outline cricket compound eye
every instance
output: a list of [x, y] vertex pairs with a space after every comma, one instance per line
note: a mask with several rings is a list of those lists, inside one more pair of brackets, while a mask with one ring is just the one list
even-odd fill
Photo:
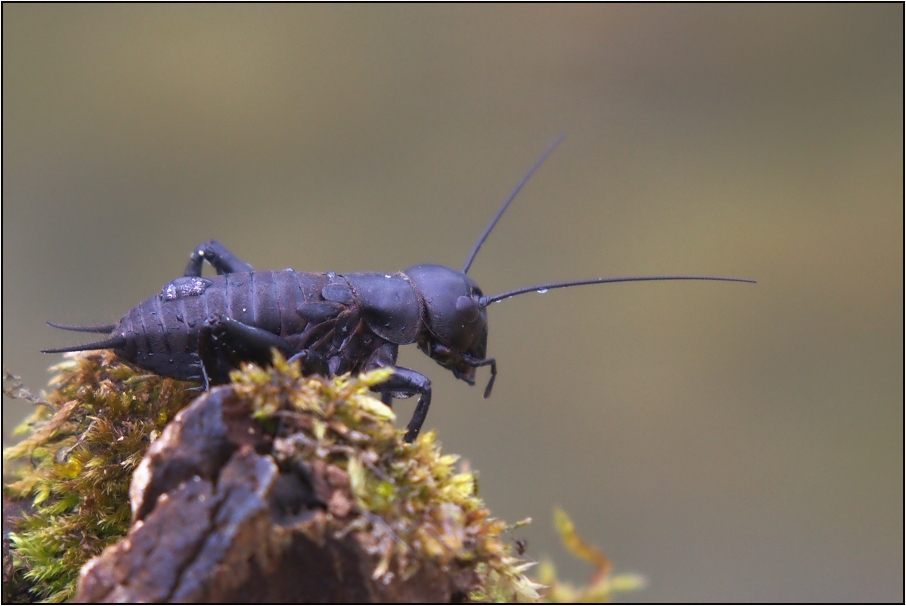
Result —
[[478, 317], [480, 312], [479, 303], [474, 298], [466, 296], [460, 296], [456, 302], [456, 309], [458, 314], [467, 322], [474, 322]]

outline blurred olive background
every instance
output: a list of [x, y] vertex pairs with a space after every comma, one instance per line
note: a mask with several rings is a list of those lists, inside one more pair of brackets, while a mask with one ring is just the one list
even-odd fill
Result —
[[[498, 204], [550, 140], [563, 131], [567, 139], [534, 176], [486, 244], [470, 272], [488, 294], [543, 281], [610, 275], [692, 273], [757, 278], [759, 284], [655, 283], [587, 287], [517, 298], [491, 307], [489, 353], [499, 360], [500, 375], [490, 400], [481, 397], [487, 369], [471, 389], [410, 346], [400, 358], [435, 383], [428, 425], [481, 472], [481, 492], [496, 515], [512, 521], [531, 515], [529, 555], [553, 557], [563, 576], [581, 583], [591, 571], [562, 550], [551, 526], [551, 510], [558, 503], [572, 515], [581, 534], [612, 557], [616, 570], [646, 574], [650, 587], [628, 599], [680, 601], [903, 601], [903, 5], [485, 6], [3, 5], [3, 364], [39, 390], [57, 356], [42, 356], [38, 349], [86, 342], [43, 323], [110, 323], [180, 273], [194, 245], [215, 237], [256, 267], [339, 272], [402, 269], [422, 261], [458, 267]], [[4, 400], [4, 440], [28, 409]], [[413, 406], [409, 400], [396, 405], [405, 422]]]

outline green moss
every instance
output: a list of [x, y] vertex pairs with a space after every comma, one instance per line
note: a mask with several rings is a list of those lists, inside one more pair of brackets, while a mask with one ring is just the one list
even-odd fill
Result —
[[458, 456], [442, 453], [434, 431], [424, 432], [411, 445], [402, 440], [402, 431], [393, 427], [393, 411], [369, 394], [369, 387], [384, 382], [392, 371], [384, 368], [355, 377], [343, 376], [328, 380], [302, 377], [297, 368], [276, 357], [273, 368], [263, 369], [251, 365], [233, 374], [233, 387], [242, 399], [252, 403], [253, 413], [265, 426], [279, 427], [272, 454], [282, 466], [294, 462], [310, 465], [317, 460], [346, 472], [356, 515], [346, 528], [369, 528], [378, 539], [375, 548], [380, 560], [372, 575], [376, 579], [395, 574], [408, 577], [427, 559], [446, 567], [470, 571], [477, 578], [470, 599], [478, 601], [536, 601], [538, 586], [522, 574], [531, 564], [519, 559], [501, 534], [508, 528], [505, 522], [494, 518], [477, 494], [475, 474], [457, 466]]
[[[557, 524], [567, 548], [595, 565], [596, 573], [588, 587], [576, 589], [557, 581], [551, 564], [542, 565], [538, 584], [523, 574], [532, 564], [516, 554], [507, 539], [510, 526], [493, 516], [478, 495], [476, 475], [458, 463], [458, 456], [443, 453], [433, 430], [423, 433], [411, 445], [402, 440], [402, 431], [394, 428], [392, 410], [370, 395], [369, 388], [385, 380], [391, 371], [386, 368], [355, 377], [343, 376], [327, 380], [301, 376], [297, 367], [276, 356], [272, 368], [248, 366], [232, 374], [232, 388], [252, 411], [252, 417], [272, 439], [272, 455], [282, 469], [318, 465], [345, 478], [345, 489], [326, 508], [345, 524], [344, 532], [366, 530], [375, 538], [372, 553], [378, 556], [373, 578], [410, 577], [424, 561], [432, 561], [451, 571], [471, 575], [471, 600], [501, 602], [539, 600], [537, 590], [546, 584], [545, 599], [552, 601], [607, 599], [615, 591], [638, 587], [638, 577], [611, 577], [604, 556], [580, 541], [563, 513]], [[167, 423], [197, 394], [185, 383], [143, 373], [105, 351], [69, 355], [57, 367], [46, 401], [33, 397], [20, 386], [6, 393], [31, 400], [39, 406], [18, 430], [29, 437], [4, 452], [4, 464], [12, 481], [4, 486], [4, 497], [31, 504], [31, 511], [19, 519], [11, 540], [15, 583], [23, 583], [4, 594], [54, 602], [72, 599], [81, 566], [127, 533], [131, 516], [128, 494], [132, 471]]]
[[127, 494], [132, 472], [152, 440], [194, 394], [187, 392], [185, 383], [143, 374], [104, 351], [69, 356], [53, 369], [56, 373], [45, 401], [30, 396], [20, 387], [7, 394], [30, 399], [40, 406], [16, 431], [30, 435], [4, 452], [5, 480], [13, 479], [3, 487], [4, 497], [31, 503], [32, 511], [20, 518], [10, 538], [15, 579], [24, 585], [31, 600], [60, 602], [72, 599], [80, 566], [127, 533], [131, 515]]
[[[347, 529], [370, 528], [380, 539], [374, 548], [380, 556], [374, 578], [392, 574], [410, 575], [425, 558], [471, 570], [478, 581], [472, 599], [501, 601], [537, 599], [536, 586], [521, 573], [529, 566], [515, 556], [501, 536], [507, 524], [494, 518], [477, 495], [475, 475], [456, 466], [458, 456], [442, 454], [434, 432], [423, 433], [414, 444], [403, 443], [390, 409], [368, 394], [369, 387], [385, 380], [391, 371], [383, 369], [358, 377], [339, 377], [328, 380], [302, 377], [297, 368], [278, 358], [273, 368], [246, 367], [233, 375], [235, 392], [250, 403], [254, 417], [266, 431], [275, 435], [273, 456], [279, 462], [320, 460], [347, 473], [354, 515]], [[57, 367], [46, 402], [30, 396], [40, 407], [18, 430], [29, 436], [3, 453], [13, 481], [3, 487], [6, 497], [30, 502], [34, 510], [20, 519], [11, 539], [16, 578], [24, 580], [31, 599], [56, 602], [72, 599], [81, 565], [127, 533], [130, 521], [128, 490], [132, 471], [163, 427], [195, 395], [182, 383], [143, 373], [104, 351], [67, 356]], [[8, 395], [28, 396], [21, 388]]]
[[577, 587], [557, 579], [556, 571], [552, 562], [546, 560], [541, 563], [537, 572], [538, 582], [546, 587], [542, 592], [543, 600], [550, 603], [592, 603], [609, 602], [615, 593], [638, 591], [645, 586], [645, 579], [640, 575], [628, 573], [616, 575], [611, 574], [611, 564], [608, 558], [597, 548], [581, 539], [576, 532], [572, 521], [562, 509], [556, 508], [554, 512], [554, 524], [565, 548], [574, 555], [592, 564], [593, 572], [587, 584]]

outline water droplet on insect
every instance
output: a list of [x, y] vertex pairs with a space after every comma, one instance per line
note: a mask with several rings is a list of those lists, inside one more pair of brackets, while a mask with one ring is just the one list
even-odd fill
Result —
[[543, 294], [549, 291], [548, 290], [547, 288], [541, 288], [543, 289], [538, 289], [536, 292], [540, 294]]

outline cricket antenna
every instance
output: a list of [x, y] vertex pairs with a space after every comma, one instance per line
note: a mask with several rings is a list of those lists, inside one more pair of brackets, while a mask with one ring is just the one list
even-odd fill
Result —
[[480, 248], [500, 218], [513, 200], [528, 180], [543, 162], [564, 138], [566, 133], [561, 133], [549, 145], [529, 169], [508, 196], [503, 203], [477, 240], [466, 260], [461, 271], [464, 275], [467, 273], [472, 263]]
[[531, 292], [545, 293], [549, 290], [582, 285], [624, 282], [659, 281], [672, 280], [724, 281], [729, 282], [757, 283], [751, 279], [704, 276], [635, 276], [633, 277], [619, 277], [591, 279], [540, 284], [516, 289], [495, 295], [480, 297], [478, 301], [480, 307], [484, 308], [491, 304], [514, 296]]

